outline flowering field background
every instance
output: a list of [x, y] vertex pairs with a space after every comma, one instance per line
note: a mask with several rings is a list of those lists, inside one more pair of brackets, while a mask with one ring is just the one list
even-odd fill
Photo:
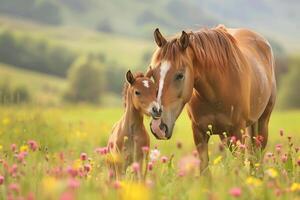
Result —
[[[300, 97], [299, 93], [300, 61], [299, 31], [300, 27], [300, 1], [262, 0], [200, 0], [155, 0], [149, 1], [125, 0], [0, 0], [0, 200], [68, 200], [101, 199], [141, 200], [160, 199], [164, 200], [201, 199], [217, 200], [228, 199], [300, 199], [300, 136]], [[113, 124], [120, 119], [123, 112], [122, 103], [122, 91], [125, 73], [130, 69], [134, 72], [140, 71], [145, 72], [149, 65], [153, 52], [156, 47], [153, 36], [154, 29], [158, 27], [166, 38], [184, 30], [188, 31], [214, 27], [222, 23], [227, 27], [245, 27], [257, 32], [267, 38], [271, 45], [274, 53], [278, 95], [276, 107], [271, 120], [268, 146], [264, 154], [258, 153], [262, 161], [256, 160], [251, 168], [249, 161], [240, 154], [244, 147], [232, 137], [230, 146], [235, 150], [234, 155], [228, 151], [228, 147], [222, 146], [217, 136], [212, 137], [209, 144], [210, 164], [210, 172], [203, 176], [199, 175], [199, 162], [193, 141], [191, 123], [184, 111], [178, 120], [171, 141], [157, 141], [150, 132], [151, 149], [144, 149], [145, 158], [143, 167], [135, 163], [129, 167], [123, 180], [115, 181], [106, 164], [121, 162], [118, 158], [107, 154], [106, 144]], [[149, 129], [149, 119], [145, 119], [145, 126]]]
[[[124, 199], [177, 199], [284, 199], [300, 199], [300, 154], [297, 147], [300, 147], [299, 135], [300, 131], [300, 116], [298, 111], [280, 112], [275, 112], [272, 117], [271, 122], [269, 143], [265, 154], [261, 162], [257, 162], [252, 170], [250, 170], [249, 162], [240, 156], [234, 156], [225, 148], [221, 147], [218, 136], [213, 136], [210, 142], [210, 166], [211, 176], [199, 176], [199, 162], [195, 154], [190, 123], [185, 111], [180, 117], [176, 124], [176, 128], [171, 141], [158, 141], [151, 134], [150, 160], [146, 163], [147, 173], [139, 173], [136, 165], [128, 168], [125, 179], [121, 181], [116, 181], [112, 179], [105, 163], [118, 161], [107, 155], [105, 147], [111, 127], [121, 116], [123, 109], [90, 107], [86, 106], [54, 108], [21, 107], [0, 107], [0, 199]], [[239, 143], [235, 143], [237, 155], [240, 147]], [[149, 123], [148, 118], [145, 122], [147, 128]]]

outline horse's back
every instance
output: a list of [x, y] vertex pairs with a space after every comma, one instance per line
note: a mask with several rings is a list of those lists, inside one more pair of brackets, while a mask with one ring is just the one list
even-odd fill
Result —
[[[261, 35], [255, 32], [248, 29], [227, 29], [228, 33], [229, 33], [234, 37], [237, 42], [238, 46], [244, 54], [250, 53], [255, 54], [256, 58], [260, 59], [264, 64], [268, 66], [272, 69], [273, 69], [273, 54], [271, 46], [267, 40]], [[273, 70], [272, 73], [274, 73]]]

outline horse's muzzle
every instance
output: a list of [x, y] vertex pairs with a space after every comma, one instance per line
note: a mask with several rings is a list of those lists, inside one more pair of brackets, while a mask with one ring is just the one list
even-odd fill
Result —
[[160, 119], [155, 119], [155, 118], [151, 121], [150, 126], [150, 128], [152, 133], [157, 139], [162, 140], [170, 139], [172, 134], [169, 134], [169, 130], [167, 125], [159, 118]]

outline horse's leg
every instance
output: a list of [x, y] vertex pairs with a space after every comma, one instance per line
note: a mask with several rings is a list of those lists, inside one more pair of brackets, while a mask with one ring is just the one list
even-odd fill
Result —
[[263, 113], [259, 119], [258, 122], [258, 134], [259, 134], [264, 137], [263, 138], [261, 146], [262, 149], [266, 149], [265, 148], [267, 144], [268, 138], [268, 130], [269, 120], [275, 104], [275, 99], [276, 99], [274, 94], [272, 94], [266, 107]]
[[209, 135], [204, 132], [200, 130], [199, 126], [198, 125], [193, 123], [192, 125], [194, 141], [199, 155], [200, 163], [200, 173], [203, 173], [208, 167], [209, 158], [208, 153], [208, 147]]

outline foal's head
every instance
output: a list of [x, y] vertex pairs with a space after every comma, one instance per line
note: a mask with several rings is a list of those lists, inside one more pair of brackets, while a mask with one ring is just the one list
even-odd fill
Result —
[[[127, 95], [127, 100], [131, 102], [134, 108], [142, 113], [147, 115], [150, 116], [150, 115], [154, 118], [159, 118], [161, 114], [161, 110], [159, 104], [158, 104], [156, 99], [157, 91], [156, 85], [154, 83], [149, 77], [145, 76], [141, 73], [134, 76], [131, 72], [130, 70], [126, 73], [126, 77], [127, 85], [125, 90], [125, 95]], [[127, 105], [130, 102], [126, 102]]]

